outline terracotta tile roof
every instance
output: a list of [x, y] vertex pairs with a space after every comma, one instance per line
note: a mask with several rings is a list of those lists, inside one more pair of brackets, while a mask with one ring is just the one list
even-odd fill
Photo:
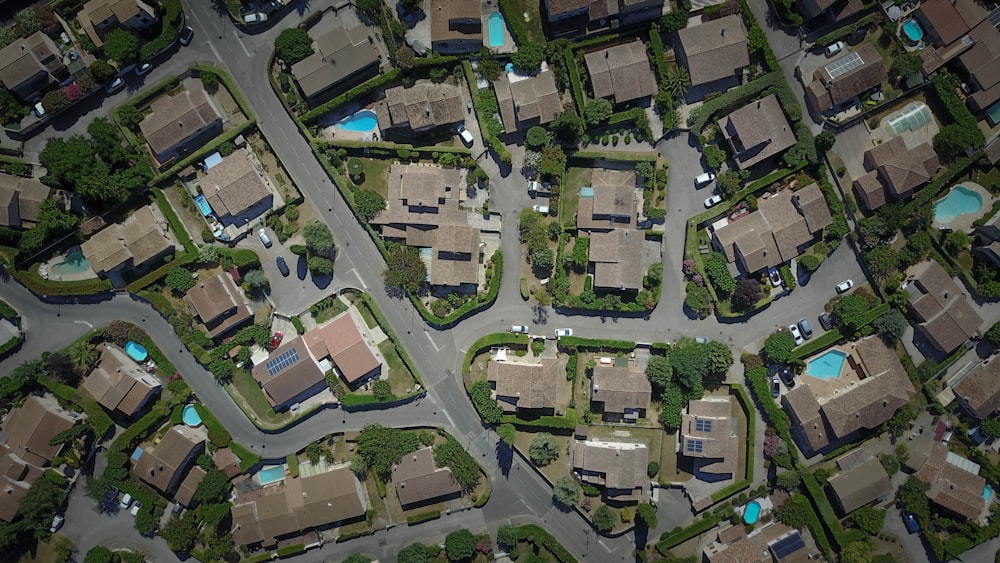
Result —
[[390, 169], [386, 201], [387, 208], [373, 219], [373, 223], [384, 225], [422, 225], [467, 224], [466, 213], [458, 208], [459, 191], [465, 187], [461, 180], [461, 173], [458, 169], [408, 164], [393, 164]]
[[[310, 355], [303, 337], [297, 337], [286, 342], [270, 353], [267, 360], [255, 366], [252, 371], [255, 380], [261, 385], [273, 406], [283, 406], [306, 391], [319, 385], [324, 381], [324, 374]], [[276, 360], [286, 352], [290, 353], [284, 363]], [[273, 375], [268, 370], [268, 362], [275, 361]]]
[[377, 51], [369, 41], [369, 31], [363, 24], [350, 29], [345, 29], [342, 23], [316, 37], [313, 44], [314, 52], [306, 58], [292, 65], [292, 73], [307, 98], [315, 96], [366, 68], [379, 63], [380, 59]]
[[[815, 71], [815, 79], [821, 81], [820, 85], [811, 84], [809, 88], [814, 101], [818, 103], [820, 111], [825, 111], [862, 93], [887, 80], [888, 76], [883, 59], [874, 46], [868, 43], [863, 43], [852, 53], [847, 53], [823, 67]], [[842, 58], [854, 54], [860, 57], [862, 65], [850, 71], [835, 78], [831, 76], [827, 69]], [[825, 87], [827, 95], [822, 95], [820, 90]]]
[[865, 166], [870, 169], [877, 169], [880, 179], [896, 198], [904, 197], [914, 190], [930, 181], [940, 167], [939, 158], [930, 143], [924, 143], [911, 149], [907, 147], [901, 136], [867, 150], [865, 154]]
[[186, 473], [197, 454], [203, 451], [206, 438], [204, 431], [181, 425], [172, 426], [156, 446], [143, 448], [142, 456], [134, 463], [133, 473], [144, 481], [165, 494], [171, 494]]
[[1000, 361], [993, 359], [976, 366], [968, 375], [952, 386], [953, 390], [967, 408], [972, 411], [973, 415], [980, 419], [985, 419], [1000, 409]]
[[922, 481], [932, 486], [926, 493], [931, 501], [948, 510], [973, 521], [979, 521], [986, 507], [986, 502], [982, 495], [986, 482], [984, 478], [953, 463], [969, 464], [968, 460], [950, 452], [944, 443], [933, 442], [930, 453], [916, 475]]
[[559, 373], [557, 359], [543, 359], [537, 364], [493, 360], [488, 363], [488, 381], [495, 384], [496, 395], [502, 406], [507, 410], [524, 409], [555, 409], [556, 395]]
[[574, 445], [573, 470], [578, 472], [582, 481], [605, 487], [607, 496], [622, 500], [640, 500], [644, 495], [644, 490], [649, 481], [646, 475], [646, 470], [648, 463], [648, 449], [645, 443], [606, 441], [576, 440]]
[[640, 39], [629, 43], [618, 45], [586, 54], [585, 59], [595, 96], [599, 98], [613, 96], [616, 104], [651, 96], [656, 93], [656, 81], [650, 67], [645, 45]]
[[380, 127], [387, 129], [406, 126], [412, 130], [418, 131], [432, 127], [456, 123], [464, 120], [464, 105], [460, 89], [456, 86], [445, 84], [421, 83], [409, 88], [399, 86], [385, 90], [385, 98], [375, 103]]
[[0, 432], [0, 443], [7, 447], [13, 454], [28, 463], [43, 468], [60, 452], [61, 445], [50, 446], [48, 441], [61, 432], [70, 429], [74, 424], [74, 420], [50, 397], [42, 398], [32, 395], [27, 398], [21, 407], [14, 410]]
[[84, 5], [83, 10], [94, 24], [100, 23], [112, 16], [116, 19], [118, 23], [123, 23], [127, 21], [131, 18], [139, 15], [140, 11], [138, 4], [135, 0], [91, 0]]
[[734, 152], [737, 165], [740, 169], [748, 168], [789, 148], [796, 143], [796, 138], [779, 104], [776, 96], [773, 94], [753, 102], [729, 114], [718, 121], [724, 137], [728, 140]]
[[687, 61], [692, 87], [734, 76], [741, 69], [750, 65], [747, 38], [747, 33], [739, 14], [728, 16], [678, 31], [679, 42], [683, 55]]
[[870, 210], [875, 210], [886, 204], [886, 194], [885, 189], [882, 184], [878, 179], [878, 172], [873, 170], [860, 177], [854, 181], [853, 186], [856, 194], [861, 201], [864, 207]]
[[460, 493], [461, 488], [448, 468], [439, 468], [435, 465], [432, 448], [428, 447], [403, 456], [398, 464], [393, 466], [391, 478], [401, 505], [405, 507], [412, 505], [426, 503], [442, 497], [446, 497]]
[[207, 474], [201, 467], [194, 465], [179, 486], [175, 495], [175, 500], [185, 507], [191, 507], [193, 502], [194, 495], [199, 485]]
[[651, 384], [644, 373], [633, 371], [626, 367], [619, 367], [598, 365], [593, 368], [591, 391], [591, 401], [603, 403], [603, 413], [623, 413], [628, 409], [647, 410], [651, 401]]
[[81, 249], [94, 271], [100, 274], [111, 271], [121, 266], [136, 268], [143, 266], [147, 261], [164, 253], [173, 247], [151, 206], [147, 205], [138, 209], [122, 223], [110, 225], [97, 233], [81, 245]]
[[159, 97], [151, 105], [151, 112], [139, 124], [140, 130], [153, 152], [158, 155], [163, 154], [214, 122], [221, 122], [221, 118], [202, 86], [198, 85], [184, 90], [176, 95]]
[[247, 149], [240, 148], [210, 169], [200, 183], [203, 191], [212, 208], [220, 218], [239, 216], [265, 200], [274, 198], [262, 176], [255, 168]]
[[502, 121], [507, 132], [512, 132], [525, 127], [536, 125], [543, 125], [552, 121], [563, 111], [561, 100], [555, 82], [553, 73], [548, 69], [534, 76], [511, 82], [505, 72], [493, 84], [499, 106]]
[[962, 37], [986, 17], [986, 11], [973, 0], [927, 0], [920, 4], [917, 13], [929, 25], [945, 45], [949, 44]]
[[627, 229], [616, 229], [606, 232], [594, 232], [590, 234], [589, 261], [595, 263], [594, 288], [614, 288], [624, 290], [638, 290], [642, 288], [644, 274], [643, 261], [644, 236], [641, 231], [635, 231]]
[[129, 417], [133, 416], [141, 405], [157, 390], [161, 388], [160, 382], [153, 376], [148, 374], [118, 348], [108, 345], [102, 351], [98, 365], [81, 384], [82, 388], [110, 412], [116, 410]]
[[187, 292], [186, 299], [209, 331], [209, 335], [214, 338], [222, 335], [252, 319], [253, 313], [247, 304], [243, 295], [228, 272], [223, 272], [200, 282]]
[[718, 397], [707, 397], [703, 399], [689, 401], [687, 412], [682, 415], [680, 433], [682, 442], [680, 448], [680, 455], [714, 461], [708, 464], [699, 464], [699, 472], [722, 474], [732, 474], [736, 472], [738, 459], [739, 443], [732, 417], [732, 405], [729, 396], [724, 398]]
[[878, 499], [890, 495], [893, 490], [887, 473], [878, 458], [872, 457], [866, 461], [846, 471], [842, 471], [828, 480], [829, 484], [844, 513], [849, 513]]
[[19, 177], [0, 172], [0, 225], [9, 226], [17, 228], [22, 227], [26, 228], [37, 222], [41, 204], [52, 195], [53, 190], [36, 179]]
[[807, 385], [801, 385], [782, 395], [782, 403], [786, 410], [790, 412], [798, 422], [797, 430], [800, 436], [805, 439], [812, 451], [819, 451], [826, 447], [836, 436], [832, 435], [821, 412], [821, 407], [815, 395]]
[[483, 38], [481, 16], [481, 9], [479, 0], [431, 0], [431, 42], [438, 42], [455, 40], [474, 41], [482, 42]]
[[351, 314], [344, 314], [321, 326], [308, 331], [302, 338], [313, 357], [319, 359], [330, 357], [337, 369], [348, 383], [353, 383], [380, 368], [381, 364], [368, 347]]
[[38, 76], [49, 74], [58, 73], [66, 69], [59, 56], [59, 51], [52, 40], [47, 37], [43, 32], [39, 31], [24, 39], [19, 38], [0, 50], [0, 81], [10, 90], [15, 90]]
[[913, 281], [907, 288], [910, 293], [910, 308], [920, 321], [920, 328], [932, 343], [940, 350], [947, 353], [953, 350], [970, 338], [976, 336], [983, 321], [982, 317], [968, 304], [965, 292], [936, 261], [931, 260], [914, 267]]

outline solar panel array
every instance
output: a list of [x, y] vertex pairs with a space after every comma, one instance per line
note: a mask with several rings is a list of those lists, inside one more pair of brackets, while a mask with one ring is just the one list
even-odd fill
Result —
[[299, 355], [296, 348], [293, 347], [283, 352], [276, 357], [267, 361], [265, 365], [269, 375], [273, 376], [277, 374], [295, 363], [299, 361]]
[[695, 422], [695, 427], [696, 431], [703, 432], [712, 432], [712, 420], [698, 419]]
[[775, 557], [779, 559], [786, 557], [799, 550], [805, 548], [805, 545], [799, 533], [794, 533], [794, 534], [778, 541], [772, 544], [771, 547]]
[[686, 451], [690, 453], [703, 453], [703, 441], [701, 440], [688, 439], [686, 442]]
[[847, 73], [863, 65], [864, 64], [858, 53], [851, 53], [829, 64], [825, 67], [830, 76], [835, 79], [842, 75]]

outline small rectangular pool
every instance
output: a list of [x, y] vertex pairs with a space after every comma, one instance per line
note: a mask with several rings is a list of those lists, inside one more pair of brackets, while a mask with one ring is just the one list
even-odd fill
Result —
[[1000, 123], [1000, 100], [989, 107], [986, 111], [987, 116], [989, 122], [991, 126], [995, 126]]
[[994, 491], [988, 483], [983, 490], [982, 496], [985, 501], [988, 502], [992, 499]]
[[846, 360], [847, 354], [838, 350], [831, 350], [812, 360], [809, 361], [805, 372], [806, 374], [823, 380], [836, 379], [840, 377], [844, 361]]
[[285, 465], [280, 465], [278, 466], [271, 466], [263, 469], [258, 472], [258, 478], [262, 486], [265, 485], [281, 481], [285, 479]]
[[504, 33], [503, 35], [504, 21], [502, 15], [498, 12], [492, 12], [488, 18], [489, 46], [492, 47], [502, 47], [504, 44]]
[[194, 199], [195, 203], [202, 215], [206, 217], [212, 214], [213, 211], [206, 198], [203, 194], [198, 194]]

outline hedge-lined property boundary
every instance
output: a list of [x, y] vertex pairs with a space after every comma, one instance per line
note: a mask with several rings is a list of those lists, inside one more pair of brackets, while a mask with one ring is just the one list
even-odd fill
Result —
[[490, 259], [493, 265], [493, 271], [486, 293], [478, 294], [445, 317], [439, 317], [435, 315], [424, 306], [415, 295], [410, 294], [410, 300], [425, 321], [438, 328], [447, 327], [471, 315], [486, 309], [493, 305], [498, 297], [503, 270], [503, 257], [502, 253], [498, 248]]
[[664, 533], [656, 545], [656, 549], [664, 556], [668, 555], [668, 550], [711, 529], [722, 521], [721, 516], [714, 514], [709, 514], [696, 522], [682, 529]]
[[[834, 345], [845, 337], [839, 327], [825, 333], [819, 337], [793, 349], [790, 356], [790, 360], [798, 360], [807, 357], [833, 345]], [[891, 308], [887, 303], [882, 303], [866, 313], [860, 327], [866, 326], [884, 314]]]
[[530, 340], [527, 335], [510, 333], [494, 333], [479, 338], [468, 350], [465, 355], [463, 362], [463, 370], [466, 374], [470, 371], [472, 363], [475, 357], [487, 349], [500, 345], [510, 345], [527, 348], [530, 342]]
[[577, 559], [546, 530], [539, 526], [534, 524], [528, 524], [517, 527], [517, 530], [519, 539], [533, 544], [546, 550], [556, 559], [558, 563], [577, 563]]
[[592, 161], [601, 160], [617, 162], [631, 162], [635, 163], [644, 162], [654, 162], [659, 158], [659, 154], [654, 151], [634, 152], [612, 151], [584, 150], [573, 152], [567, 156], [570, 165], [579, 164], [579, 161]]

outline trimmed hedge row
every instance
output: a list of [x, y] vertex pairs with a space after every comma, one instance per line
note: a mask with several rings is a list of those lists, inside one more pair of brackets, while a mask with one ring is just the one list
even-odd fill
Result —
[[621, 340], [601, 339], [589, 339], [578, 337], [568, 336], [559, 338], [558, 344], [559, 348], [571, 350], [602, 351], [613, 350], [630, 351], [634, 350], [636, 346], [635, 342]]
[[39, 263], [30, 265], [28, 270], [21, 270], [14, 267], [7, 269], [14, 277], [33, 292], [41, 296], [59, 296], [92, 295], [109, 292], [114, 289], [110, 280], [104, 279], [94, 279], [70, 281], [64, 282], [42, 278], [38, 273]]
[[517, 527], [517, 530], [519, 539], [528, 542], [545, 549], [560, 563], [577, 563], [577, 559], [546, 530], [535, 524], [528, 524]]
[[575, 160], [584, 160], [588, 161], [603, 160], [621, 162], [655, 162], [658, 158], [658, 153], [654, 152], [637, 152], [607, 151], [588, 150], [584, 151], [578, 151], [568, 155], [568, 159], [571, 164]]
[[485, 142], [493, 151], [502, 162], [511, 163], [512, 156], [502, 141], [496, 136], [490, 134], [489, 128], [485, 122], [486, 119], [492, 119], [494, 116], [487, 116], [485, 110], [480, 102], [478, 93], [480, 92], [476, 84], [475, 73], [468, 59], [461, 62], [469, 86], [474, 108], [480, 128], [480, 132]]
[[242, 111], [249, 121], [257, 121], [250, 105], [242, 94], [236, 83], [226, 71], [217, 67], [206, 65], [194, 64], [189, 67], [189, 71], [200, 73], [210, 73], [216, 75], [224, 84]]
[[407, 517], [407, 525], [414, 525], [433, 520], [439, 519], [441, 515], [440, 511], [434, 510], [435, 511], [430, 511], [413, 515]]
[[694, 134], [699, 134], [706, 126], [711, 117], [726, 108], [736, 109], [748, 100], [767, 89], [779, 85], [785, 81], [784, 75], [779, 71], [765, 74], [746, 84], [729, 90], [717, 97], [705, 102], [699, 107], [692, 111], [688, 119], [688, 125]]
[[209, 440], [217, 447], [227, 447], [231, 442], [231, 436], [221, 423], [209, 409], [204, 405], [200, 403], [194, 403], [195, 409], [208, 431]]
[[316, 140], [317, 145], [345, 148], [349, 154], [360, 155], [364, 156], [366, 149], [382, 149], [395, 151], [408, 150], [412, 152], [429, 153], [445, 153], [458, 154], [466, 156], [471, 155], [471, 150], [463, 146], [457, 147], [431, 146], [416, 146], [404, 143], [398, 143], [387, 141], [361, 141], [339, 140]]
[[512, 345], [518, 348], [526, 348], [529, 343], [528, 335], [508, 333], [494, 333], [482, 337], [472, 344], [466, 353], [463, 364], [463, 372], [468, 373], [471, 368], [471, 364], [475, 357], [483, 351], [492, 347], [503, 344]]
[[535, 419], [525, 419], [512, 415], [502, 415], [501, 423], [510, 423], [518, 427], [522, 427], [543, 428], [557, 430], [573, 430], [579, 422], [576, 418], [572, 418], [556, 416], [541, 416]]
[[756, 397], [758, 406], [763, 410], [765, 421], [775, 428], [779, 435], [788, 445], [790, 455], [794, 461], [798, 461], [798, 451], [792, 439], [790, 430], [791, 422], [787, 414], [772, 398], [767, 378], [767, 368], [761, 367], [746, 372], [746, 378], [750, 383], [752, 392]]
[[521, 25], [521, 14], [518, 13], [511, 4], [510, 0], [499, 0], [499, 4], [500, 10], [503, 14], [506, 22], [517, 45], [523, 45], [530, 42], [529, 41], [526, 33]]
[[305, 543], [301, 543], [279, 548], [276, 552], [277, 558], [282, 558], [291, 556], [306, 552]]
[[486, 293], [477, 295], [443, 318], [435, 315], [424, 306], [415, 295], [410, 294], [410, 300], [425, 321], [436, 327], [446, 327], [470, 315], [490, 307], [498, 297], [503, 270], [503, 256], [501, 251], [497, 249], [491, 258], [494, 266], [493, 273]]
[[395, 68], [390, 71], [353, 88], [347, 92], [336, 97], [331, 100], [320, 105], [303, 115], [299, 120], [305, 124], [310, 124], [331, 111], [355, 99], [371, 93], [384, 86], [400, 78], [403, 70]]
[[389, 337], [401, 359], [416, 382], [423, 385], [422, 380], [415, 366], [404, 347], [400, 343], [393, 329], [368, 293], [363, 293], [362, 298], [364, 302], [384, 333]]
[[564, 55], [566, 60], [566, 66], [573, 95], [574, 100], [579, 114], [583, 113], [585, 109], [586, 99], [583, 89], [578, 68], [576, 64], [575, 56], [571, 46], [567, 46], [564, 51]]
[[685, 528], [662, 534], [656, 546], [657, 551], [666, 556], [669, 549], [701, 534], [709, 530], [721, 522], [721, 516], [714, 514], [708, 514], [700, 520]]
[[808, 342], [793, 349], [789, 357], [790, 360], [797, 360], [819, 352], [835, 344], [841, 340], [843, 336], [839, 328], [835, 328]]
[[659, 27], [656, 23], [650, 26], [649, 41], [650, 50], [652, 50], [655, 69], [657, 73], [658, 83], [662, 86], [666, 82], [668, 75], [668, 65], [665, 54], [666, 50], [663, 44]]
[[5, 357], [9, 353], [18, 348], [22, 343], [24, 338], [23, 334], [19, 334], [13, 337], [6, 342], [0, 346], [0, 358]]
[[839, 40], [847, 37], [857, 30], [870, 25], [882, 23], [882, 12], [875, 12], [859, 19], [852, 24], [844, 26], [829, 33], [817, 39], [813, 45], [824, 48], [829, 45]]
[[842, 527], [831, 504], [821, 486], [811, 472], [803, 471], [801, 476], [803, 484], [813, 504], [817, 510], [823, 522], [826, 531], [829, 532], [840, 550], [849, 543], [846, 538]]

